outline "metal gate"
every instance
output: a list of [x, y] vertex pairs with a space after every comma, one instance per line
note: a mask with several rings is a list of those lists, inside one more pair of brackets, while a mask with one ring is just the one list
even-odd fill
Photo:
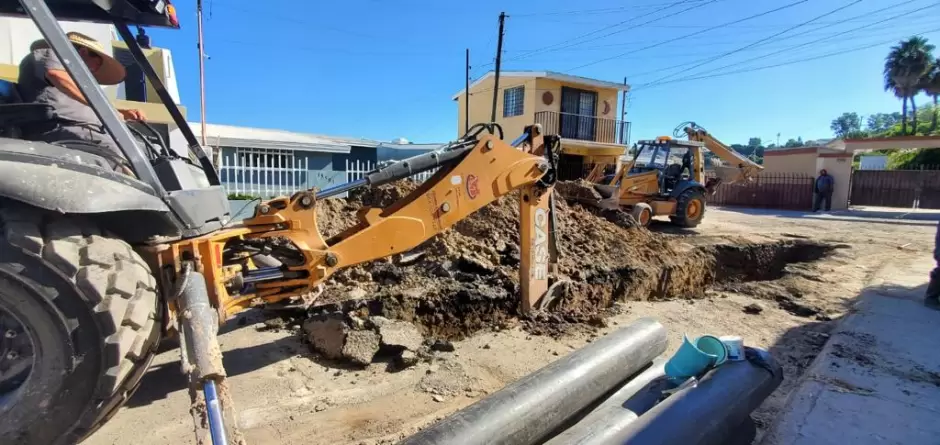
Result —
[[940, 209], [940, 170], [855, 170], [852, 175], [850, 205], [878, 206], [908, 208]]

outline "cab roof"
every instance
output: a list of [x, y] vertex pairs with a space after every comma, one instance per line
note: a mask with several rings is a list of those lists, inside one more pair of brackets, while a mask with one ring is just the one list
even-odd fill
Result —
[[[58, 21], [75, 21], [113, 24], [116, 19], [122, 21], [129, 25], [156, 27], [179, 28], [176, 18], [175, 9], [168, 0], [44, 0]], [[0, 16], [8, 16], [24, 18], [29, 18], [19, 0], [0, 0]]]

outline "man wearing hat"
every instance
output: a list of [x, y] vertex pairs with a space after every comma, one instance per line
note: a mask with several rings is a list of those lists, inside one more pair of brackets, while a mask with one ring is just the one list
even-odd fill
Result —
[[[30, 48], [31, 52], [22, 60], [19, 67], [18, 90], [24, 101], [48, 104], [53, 108], [54, 121], [45, 124], [24, 129], [24, 137], [28, 139], [49, 142], [69, 140], [79, 140], [91, 142], [108, 149], [123, 160], [123, 155], [104, 127], [76, 84], [45, 40], [40, 40], [33, 43]], [[125, 79], [125, 68], [106, 51], [100, 43], [90, 37], [77, 32], [69, 32], [67, 36], [98, 83], [102, 85], [117, 85]], [[144, 114], [138, 110], [118, 110], [121, 117], [126, 120], [145, 120]], [[116, 162], [109, 160], [113, 168], [121, 170]]]

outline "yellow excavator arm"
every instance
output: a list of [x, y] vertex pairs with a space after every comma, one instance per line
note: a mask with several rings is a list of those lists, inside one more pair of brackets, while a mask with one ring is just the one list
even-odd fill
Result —
[[716, 174], [721, 183], [726, 184], [734, 183], [752, 179], [759, 175], [764, 168], [721, 142], [700, 126], [691, 121], [680, 125], [680, 127], [689, 140], [703, 143], [705, 147], [721, 160], [724, 165], [715, 167]]

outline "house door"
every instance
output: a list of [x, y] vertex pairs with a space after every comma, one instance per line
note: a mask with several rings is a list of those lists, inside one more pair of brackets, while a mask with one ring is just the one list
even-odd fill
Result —
[[597, 96], [596, 92], [581, 90], [562, 86], [561, 115], [561, 126], [560, 133], [561, 137], [582, 140], [594, 140]]

